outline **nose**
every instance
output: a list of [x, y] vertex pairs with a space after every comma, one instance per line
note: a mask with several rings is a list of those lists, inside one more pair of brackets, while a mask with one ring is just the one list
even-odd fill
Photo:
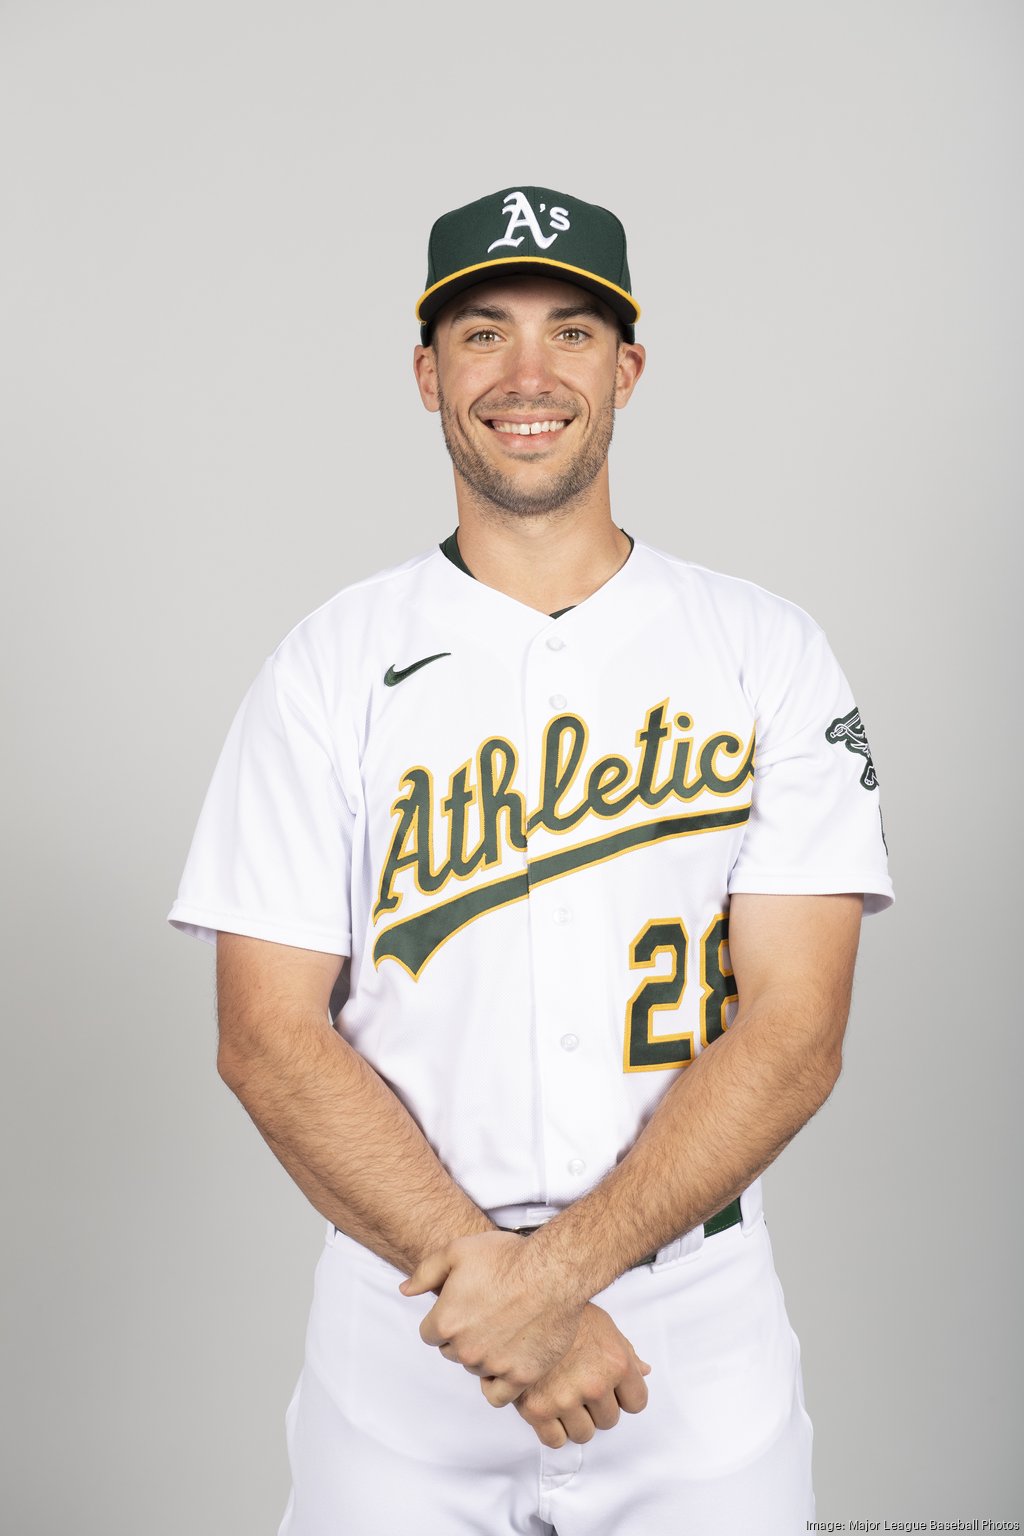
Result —
[[553, 370], [553, 361], [542, 337], [521, 334], [503, 354], [504, 365], [502, 382], [506, 393], [528, 399], [552, 393], [557, 387], [558, 379]]

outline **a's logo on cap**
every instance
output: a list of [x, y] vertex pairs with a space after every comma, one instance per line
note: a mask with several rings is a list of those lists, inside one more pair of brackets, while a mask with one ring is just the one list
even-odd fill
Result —
[[548, 211], [545, 204], [540, 203], [540, 213], [548, 212], [549, 225], [554, 233], [544, 236], [537, 217], [528, 199], [522, 191], [509, 192], [505, 197], [502, 211], [509, 218], [504, 236], [491, 243], [486, 250], [488, 254], [497, 248], [506, 247], [516, 248], [522, 244], [524, 236], [513, 238], [516, 229], [528, 229], [536, 243], [544, 250], [551, 246], [559, 232], [567, 231], [570, 227], [568, 211], [561, 207], [553, 207]]

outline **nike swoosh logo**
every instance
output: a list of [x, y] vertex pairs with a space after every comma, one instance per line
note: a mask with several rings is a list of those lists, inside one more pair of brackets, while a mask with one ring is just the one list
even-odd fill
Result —
[[450, 651], [435, 654], [422, 659], [402, 669], [396, 669], [394, 665], [389, 666], [384, 676], [384, 685], [392, 688], [423, 667], [438, 659], [451, 655]]

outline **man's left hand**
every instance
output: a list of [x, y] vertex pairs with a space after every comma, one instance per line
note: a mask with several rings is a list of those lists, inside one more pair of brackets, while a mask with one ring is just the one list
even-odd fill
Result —
[[420, 1325], [421, 1339], [473, 1374], [487, 1379], [486, 1395], [494, 1407], [510, 1404], [561, 1360], [576, 1338], [585, 1301], [565, 1300], [565, 1278], [553, 1275], [536, 1262], [530, 1241], [517, 1235], [498, 1231], [460, 1238], [425, 1259], [399, 1288], [406, 1297], [436, 1291], [439, 1298]]
[[[647, 1406], [648, 1394], [645, 1379], [652, 1367], [642, 1360], [605, 1311], [591, 1302], [585, 1307], [577, 1337], [567, 1354], [540, 1380], [521, 1394], [514, 1407], [531, 1427], [543, 1445], [557, 1449], [569, 1441], [586, 1444], [598, 1429], [607, 1430], [617, 1425], [621, 1411], [637, 1414]], [[485, 1396], [489, 1396], [490, 1382], [481, 1382]]]

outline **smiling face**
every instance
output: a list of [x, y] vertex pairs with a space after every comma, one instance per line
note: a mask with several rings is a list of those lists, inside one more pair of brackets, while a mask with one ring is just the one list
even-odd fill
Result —
[[606, 495], [606, 464], [616, 407], [626, 404], [643, 366], [643, 348], [621, 342], [617, 322], [605, 305], [583, 290], [558, 280], [532, 277], [486, 282], [459, 295], [437, 316], [433, 346], [416, 348], [415, 372], [425, 406], [439, 412], [459, 491], [517, 517], [546, 514], [580, 501], [597, 483]]

